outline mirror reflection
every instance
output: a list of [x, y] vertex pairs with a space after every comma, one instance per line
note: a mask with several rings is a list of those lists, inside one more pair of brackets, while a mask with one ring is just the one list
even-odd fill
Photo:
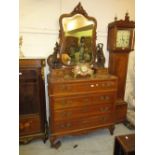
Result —
[[75, 65], [79, 63], [91, 63], [93, 59], [93, 49], [92, 44], [93, 40], [93, 32], [94, 26], [95, 24], [93, 20], [88, 20], [87, 18], [80, 14], [75, 14], [74, 16], [70, 17], [65, 17], [62, 19], [62, 23], [63, 31], [64, 35], [62, 44], [61, 49], [61, 59], [64, 65]]

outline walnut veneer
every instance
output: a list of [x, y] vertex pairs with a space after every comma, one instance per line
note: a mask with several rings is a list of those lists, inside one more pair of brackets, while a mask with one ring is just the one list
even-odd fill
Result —
[[108, 74], [107, 72], [103, 74], [97, 74], [93, 77], [83, 78], [74, 78], [68, 73], [66, 73], [68, 69], [53, 69], [48, 76], [48, 85], [50, 113], [50, 131], [51, 135], [50, 136], [51, 145], [54, 146], [56, 143], [58, 138], [67, 135], [73, 135], [85, 133], [95, 129], [109, 127], [111, 134], [113, 133], [115, 121], [115, 101], [117, 94], [117, 78], [114, 76]]

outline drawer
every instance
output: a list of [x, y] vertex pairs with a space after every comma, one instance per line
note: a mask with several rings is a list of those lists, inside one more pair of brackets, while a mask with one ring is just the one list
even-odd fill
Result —
[[80, 95], [65, 97], [52, 97], [51, 100], [51, 105], [53, 108], [55, 110], [67, 108], [70, 108], [77, 107], [93, 105], [105, 103], [110, 103], [114, 102], [114, 101], [116, 97], [116, 92], [106, 92], [104, 93], [92, 94]]
[[[31, 134], [41, 132], [41, 124], [39, 116], [37, 117], [33, 117], [27, 118], [29, 117], [24, 118], [20, 118], [19, 125], [19, 130], [20, 136]], [[20, 117], [22, 117], [21, 115]]]
[[117, 82], [114, 80], [110, 81], [106, 81], [94, 82], [72, 83], [62, 83], [64, 84], [59, 83], [55, 84], [53, 83], [49, 88], [49, 93], [52, 94], [66, 94], [70, 93], [69, 94], [75, 93], [79, 94], [78, 93], [86, 92], [89, 93], [87, 92], [103, 91], [111, 89], [116, 89], [117, 87]]
[[19, 72], [19, 79], [22, 80], [36, 80], [37, 79], [39, 74], [38, 73], [37, 69], [29, 69], [31, 68], [27, 69], [21, 69], [20, 67]]
[[33, 59], [27, 58], [29, 59], [19, 59], [19, 66], [21, 67], [25, 67], [23, 68], [27, 67], [32, 68], [32, 67], [36, 68], [40, 68], [45, 66], [45, 59], [36, 59], [38, 58]]
[[100, 115], [108, 113], [111, 113], [112, 112], [114, 107], [113, 104], [100, 104], [98, 105], [88, 106], [84, 106], [76, 108], [71, 108], [62, 110], [58, 110], [53, 112], [53, 117], [54, 121], [65, 120], [69, 120], [79, 118], [87, 117], [91, 116]]
[[51, 132], [57, 132], [70, 131], [74, 130], [83, 129], [97, 127], [109, 124], [112, 124], [113, 122], [113, 118], [111, 114], [109, 114], [105, 115], [97, 116], [93, 117], [89, 117], [84, 119], [80, 119], [72, 121], [71, 120], [65, 121], [58, 121], [54, 123], [52, 129], [54, 130]]
[[93, 100], [92, 96], [91, 96], [87, 94], [85, 95], [80, 95], [65, 97], [52, 97], [51, 102], [51, 106], [53, 106], [53, 109], [56, 110], [67, 108], [79, 107], [89, 105], [93, 104], [92, 103], [92, 98]]

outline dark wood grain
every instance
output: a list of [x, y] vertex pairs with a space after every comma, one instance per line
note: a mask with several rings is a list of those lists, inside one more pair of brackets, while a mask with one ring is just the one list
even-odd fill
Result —
[[46, 110], [45, 96], [44, 77], [43, 68], [45, 65], [45, 60], [43, 59], [20, 59], [19, 62], [19, 127], [20, 143], [26, 143], [36, 138], [40, 138], [45, 139], [45, 137], [47, 138], [46, 132], [44, 131], [47, 131]]

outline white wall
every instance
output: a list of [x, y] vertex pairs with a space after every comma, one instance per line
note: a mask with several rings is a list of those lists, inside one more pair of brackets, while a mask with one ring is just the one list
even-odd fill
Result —
[[[52, 54], [55, 43], [58, 39], [59, 25], [59, 16], [64, 13], [70, 13], [79, 2], [79, 0], [23, 0], [19, 0], [20, 6], [19, 23], [20, 33], [23, 37], [23, 42], [22, 51], [26, 57], [43, 57], [47, 58], [51, 54]], [[135, 20], [135, 0], [80, 0], [81, 4], [89, 15], [95, 17], [97, 21], [97, 43], [102, 42], [104, 45], [104, 53], [106, 57], [106, 66], [108, 66], [108, 52], [106, 48], [107, 38], [107, 27], [108, 23], [113, 21], [116, 15], [119, 19], [124, 19], [125, 13], [128, 12], [131, 20]], [[126, 94], [125, 98], [127, 99], [130, 92], [133, 88], [133, 80], [134, 82], [133, 74], [134, 56], [134, 52], [130, 53], [130, 59], [129, 61], [128, 72], [126, 90]], [[48, 71], [46, 67], [46, 75]], [[48, 100], [47, 102], [47, 108], [48, 106]]]

